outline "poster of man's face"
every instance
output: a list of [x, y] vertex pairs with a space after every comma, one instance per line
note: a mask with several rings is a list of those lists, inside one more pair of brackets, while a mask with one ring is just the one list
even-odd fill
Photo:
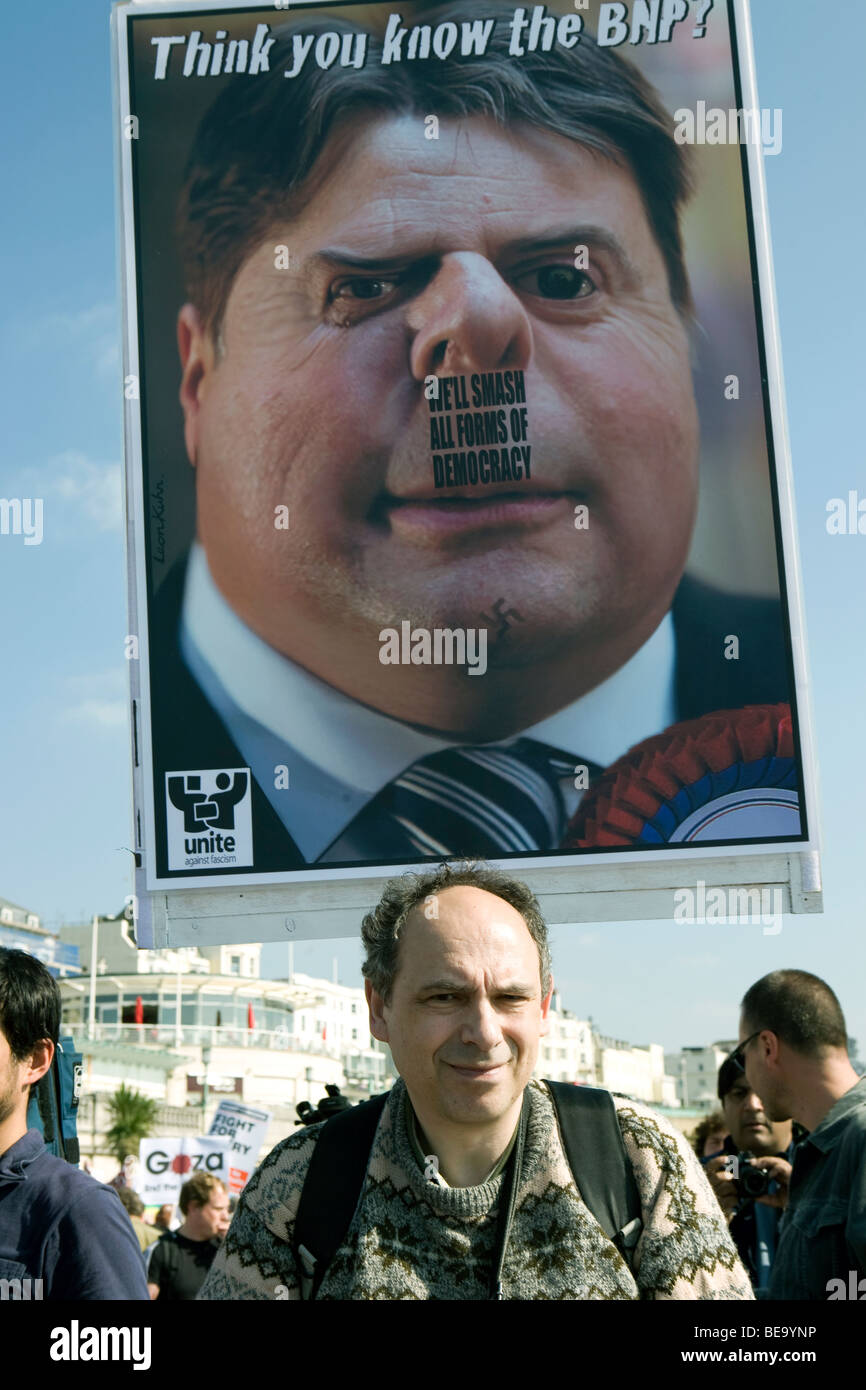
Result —
[[368, 4], [123, 12], [118, 67], [131, 344], [127, 382], [128, 493], [136, 516], [135, 574], [142, 661], [140, 741], [149, 884], [288, 881], [315, 870], [405, 866], [452, 856], [563, 863], [591, 855], [804, 842], [808, 840], [788, 604], [792, 528], [787, 477], [778, 460], [756, 239], [754, 169], [781, 148], [781, 114], [744, 109], [733, 4], [659, 0], [651, 4]]

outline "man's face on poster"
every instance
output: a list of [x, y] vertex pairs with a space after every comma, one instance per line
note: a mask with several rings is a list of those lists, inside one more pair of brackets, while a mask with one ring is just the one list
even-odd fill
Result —
[[[485, 118], [441, 121], [438, 140], [425, 139], [422, 117], [361, 118], [298, 218], [281, 224], [248, 256], [231, 284], [217, 351], [189, 305], [179, 321], [187, 450], [197, 469], [198, 530], [214, 579], [237, 613], [265, 641], [337, 688], [398, 718], [452, 731], [469, 725], [462, 702], [487, 684], [449, 668], [433, 675], [454, 698], [438, 708], [401, 683], [404, 673], [379, 662], [380, 630], [406, 621], [427, 629], [489, 627], [488, 672], [568, 671], [550, 712], [606, 678], [641, 646], [667, 611], [686, 562], [696, 508], [698, 433], [686, 326], [671, 300], [665, 263], [632, 172], [561, 136], [520, 124], [504, 130]], [[532, 479], [465, 488], [434, 488], [426, 378], [516, 369], [524, 371]], [[503, 642], [485, 617], [497, 607], [519, 612]], [[575, 247], [588, 246], [588, 269], [575, 268]], [[575, 507], [588, 507], [588, 527], [575, 528]], [[277, 268], [279, 246], [287, 247], [289, 268]], [[275, 523], [288, 507], [288, 530]]]

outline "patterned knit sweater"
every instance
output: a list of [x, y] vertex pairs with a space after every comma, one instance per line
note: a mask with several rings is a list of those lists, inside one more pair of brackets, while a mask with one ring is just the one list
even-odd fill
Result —
[[[516, 1207], [502, 1272], [503, 1298], [525, 1300], [752, 1299], [752, 1289], [730, 1238], [725, 1219], [698, 1162], [685, 1140], [663, 1119], [642, 1105], [615, 1098], [619, 1122], [640, 1194], [644, 1226], [634, 1258], [635, 1275], [582, 1202], [565, 1155], [550, 1094], [542, 1081], [529, 1084], [531, 1106]], [[319, 1300], [487, 1300], [496, 1238], [496, 1218], [504, 1175], [470, 1188], [442, 1188], [425, 1180], [408, 1136], [412, 1112], [405, 1084], [398, 1079], [385, 1106], [372, 1147], [361, 1198], [343, 1242], [320, 1286]], [[198, 1297], [209, 1300], [301, 1299], [300, 1273], [292, 1251], [293, 1227], [305, 1174], [322, 1126], [317, 1124], [287, 1138], [273, 1149], [244, 1190], [229, 1231]]]

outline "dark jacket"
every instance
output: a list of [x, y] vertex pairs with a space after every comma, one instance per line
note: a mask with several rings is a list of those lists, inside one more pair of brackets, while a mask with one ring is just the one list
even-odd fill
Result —
[[774, 1300], [828, 1300], [832, 1297], [861, 1299], [866, 1293], [866, 1076], [836, 1102], [821, 1122], [795, 1149], [788, 1202], [781, 1228], [781, 1237], [773, 1268], [769, 1297]]
[[[790, 696], [781, 608], [777, 601], [725, 593], [685, 576], [675, 595], [672, 611], [676, 641], [675, 697], [677, 721], [693, 719], [716, 710], [738, 708], [752, 704], [789, 702]], [[165, 821], [165, 773], [184, 769], [244, 767], [245, 762], [228, 731], [183, 660], [179, 644], [179, 625], [186, 570], [186, 560], [175, 566], [160, 589], [151, 613], [151, 698], [156, 791], [156, 835], [160, 876], [168, 878]], [[276, 872], [304, 867], [307, 863], [254, 778], [251, 791], [255, 862], [252, 873]], [[725, 640], [732, 635], [739, 639], [739, 660], [725, 659]], [[238, 870], [208, 870], [209, 879]]]
[[2, 1286], [7, 1297], [25, 1297], [58, 1300], [148, 1300], [143, 1259], [130, 1220], [114, 1190], [47, 1151], [41, 1134], [33, 1128], [0, 1157], [0, 1280], [31, 1281], [23, 1290], [17, 1285]]

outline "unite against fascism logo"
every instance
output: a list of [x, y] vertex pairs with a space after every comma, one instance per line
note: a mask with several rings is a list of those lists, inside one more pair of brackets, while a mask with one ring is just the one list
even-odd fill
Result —
[[166, 808], [169, 866], [172, 871], [178, 869], [250, 866], [253, 862], [251, 810], [251, 774], [248, 768], [205, 771], [170, 772], [166, 774]]

